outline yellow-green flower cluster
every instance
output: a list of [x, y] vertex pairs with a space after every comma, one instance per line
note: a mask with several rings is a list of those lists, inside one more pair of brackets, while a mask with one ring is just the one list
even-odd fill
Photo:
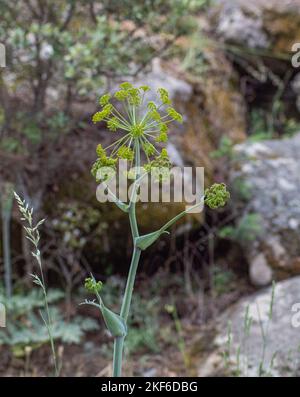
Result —
[[131, 161], [134, 159], [134, 151], [129, 147], [125, 146], [121, 146], [118, 150], [118, 152], [117, 153], [119, 158], [124, 159]]
[[169, 158], [167, 151], [165, 148], [163, 148], [160, 153], [155, 159], [148, 163], [144, 165], [145, 170], [148, 171], [149, 171], [154, 168], [165, 168], [169, 169], [171, 164]]
[[174, 108], [170, 107], [168, 107], [167, 110], [168, 115], [174, 120], [179, 122], [182, 123], [183, 119], [181, 114], [177, 112]]
[[169, 94], [167, 90], [163, 88], [159, 88], [158, 91], [159, 97], [160, 95], [161, 102], [165, 105], [170, 105], [171, 103], [171, 101], [169, 97]]
[[111, 131], [116, 132], [120, 125], [118, 118], [117, 117], [114, 117], [110, 118], [107, 122], [107, 128]]
[[142, 147], [147, 157], [151, 157], [151, 156], [155, 155], [156, 151], [155, 147], [154, 146], [154, 145], [149, 142], [145, 142], [147, 143], [144, 143]]
[[[108, 167], [115, 168], [116, 163], [117, 159], [110, 156], [107, 156], [105, 149], [103, 148], [101, 144], [99, 144], [96, 149], [96, 152], [98, 157], [96, 161], [94, 163], [91, 170], [91, 173], [96, 179], [97, 177], [98, 170], [104, 167]], [[102, 178], [105, 179], [105, 173]]]
[[220, 183], [220, 184], [215, 183], [209, 188], [205, 190], [205, 196], [204, 200], [206, 205], [207, 205], [212, 209], [214, 209], [225, 206], [226, 202], [228, 201], [230, 197], [230, 193], [228, 192], [225, 184], [224, 183]]
[[111, 104], [107, 103], [103, 108], [103, 110], [95, 113], [92, 118], [93, 123], [96, 123], [106, 119], [111, 114], [113, 107]]
[[171, 165], [167, 151], [164, 147], [160, 153], [155, 159], [148, 163], [144, 165], [144, 168], [146, 172], [151, 172], [155, 179], [162, 181], [169, 177], [170, 173], [170, 169]]
[[95, 293], [95, 294], [100, 292], [102, 288], [103, 283], [101, 281], [95, 282], [97, 281], [93, 278], [86, 278], [85, 280], [85, 284], [84, 284], [87, 291], [92, 292], [90, 293]]
[[141, 137], [144, 133], [145, 129], [145, 125], [142, 123], [136, 123], [138, 124], [133, 124], [130, 128], [130, 132], [133, 138], [137, 138]]
[[[96, 175], [99, 168], [105, 166], [114, 166], [118, 158], [125, 159], [133, 163], [136, 150], [142, 150], [145, 154], [146, 161], [149, 166], [148, 168], [169, 166], [165, 148], [160, 152], [155, 146], [165, 144], [168, 140], [168, 128], [170, 123], [174, 121], [183, 122], [182, 116], [171, 105], [171, 101], [168, 91], [162, 87], [157, 90], [157, 100], [153, 100], [146, 102], [146, 96], [151, 87], [144, 85], [135, 88], [130, 82], [125, 82], [119, 85], [119, 90], [113, 94], [106, 93], [99, 98], [99, 103], [102, 109], [94, 114], [92, 119], [94, 123], [105, 121], [108, 129], [113, 132], [120, 132], [120, 137], [114, 143], [107, 147], [109, 154], [101, 147], [97, 148], [98, 158], [94, 164], [92, 170], [93, 175]], [[113, 105], [114, 101], [119, 102], [119, 105]]]
[[100, 97], [99, 102], [100, 105], [103, 106], [107, 105], [108, 104], [111, 97], [112, 96], [108, 93], [109, 94], [104, 94], [104, 95]]
[[141, 97], [139, 88], [135, 88], [131, 83], [125, 82], [119, 85], [121, 89], [114, 94], [114, 97], [119, 100], [122, 101], [128, 100], [129, 104], [135, 106], [139, 106], [141, 103]]

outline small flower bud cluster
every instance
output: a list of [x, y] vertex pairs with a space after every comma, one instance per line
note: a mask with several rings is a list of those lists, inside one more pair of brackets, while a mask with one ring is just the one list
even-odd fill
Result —
[[[98, 144], [96, 151], [98, 158], [94, 163], [91, 170], [91, 174], [97, 179], [97, 174], [99, 169], [106, 167], [112, 168], [114, 169], [118, 158], [114, 158], [110, 156], [107, 156], [106, 151], [102, 146], [101, 144]], [[107, 175], [104, 172], [103, 176]], [[106, 179], [105, 177], [102, 179]]]
[[97, 281], [93, 278], [87, 278], [85, 279], [85, 283], [84, 285], [87, 291], [92, 292], [90, 293], [95, 293], [95, 294], [100, 292], [102, 288], [103, 284], [101, 281], [95, 282]]
[[217, 209], [217, 208], [225, 206], [226, 202], [228, 201], [230, 197], [230, 193], [228, 192], [225, 184], [224, 183], [216, 184], [218, 183], [214, 184], [209, 188], [205, 190], [205, 196], [204, 200], [206, 205], [212, 209]]

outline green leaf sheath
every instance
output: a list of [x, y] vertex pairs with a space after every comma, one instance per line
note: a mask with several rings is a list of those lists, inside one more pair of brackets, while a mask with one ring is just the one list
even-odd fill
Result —
[[118, 337], [122, 337], [126, 336], [127, 332], [127, 327], [123, 319], [118, 315], [103, 305], [101, 307], [101, 311], [106, 325], [112, 336], [116, 338]]

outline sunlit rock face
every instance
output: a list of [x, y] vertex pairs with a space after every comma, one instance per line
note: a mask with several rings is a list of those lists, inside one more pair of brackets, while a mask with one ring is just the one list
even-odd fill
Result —
[[272, 0], [268, 1], [260, 0], [247, 1], [243, 0], [218, 0], [213, 14], [213, 18], [216, 23], [215, 31], [224, 41], [240, 45], [246, 48], [269, 50], [269, 55], [282, 55], [290, 53], [292, 45], [299, 40], [300, 27], [299, 23], [300, 19], [300, 0], [288, 0], [284, 1], [278, 0]]
[[[300, 300], [299, 292], [300, 288], [300, 276], [277, 283], [272, 294], [272, 286], [244, 298], [227, 309], [217, 321], [214, 331], [216, 335], [212, 343], [213, 347], [208, 355], [201, 359], [198, 371], [198, 376], [233, 375], [254, 377], [261, 376], [299, 376], [300, 371], [298, 358], [300, 318], [299, 314]], [[228, 359], [224, 360], [224, 351], [229, 353]], [[264, 347], [264, 339], [262, 335], [262, 326], [265, 334], [265, 350]], [[228, 338], [230, 334], [230, 349], [228, 349]], [[247, 325], [245, 331], [245, 321]]]
[[251, 197], [245, 208], [245, 213], [254, 213], [259, 215], [261, 232], [253, 241], [249, 241], [244, 249], [250, 265], [249, 271], [252, 282], [257, 285], [267, 285], [273, 279], [282, 279], [300, 273], [300, 137], [300, 133], [293, 137], [280, 140], [274, 140], [237, 145], [235, 151], [239, 154], [239, 158], [231, 174], [232, 181], [239, 178], [250, 187]]

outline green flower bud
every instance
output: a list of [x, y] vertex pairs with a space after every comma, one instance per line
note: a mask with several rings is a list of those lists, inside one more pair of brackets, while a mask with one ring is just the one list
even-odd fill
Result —
[[167, 124], [166, 124], [162, 122], [159, 126], [161, 134], [162, 133], [166, 133], [168, 132], [168, 128]]
[[92, 118], [93, 123], [95, 123], [99, 122], [103, 120], [107, 117], [108, 117], [111, 112], [113, 108], [114, 107], [110, 104], [106, 104], [103, 109], [102, 111], [99, 111], [94, 114]]
[[121, 89], [122, 88], [124, 90], [128, 90], [134, 87], [133, 86], [131, 83], [127, 82], [124, 82], [119, 85]]
[[219, 184], [215, 183], [217, 184], [214, 184], [209, 188], [205, 190], [205, 196], [204, 200], [206, 205], [212, 209], [214, 209], [225, 206], [226, 202], [228, 201], [230, 197], [230, 193], [226, 190], [226, 185], [223, 183]]
[[138, 106], [140, 105], [141, 101], [140, 93], [138, 89], [136, 88], [130, 88], [129, 90], [128, 88], [129, 98], [129, 102], [131, 105]]
[[115, 132], [118, 129], [119, 125], [119, 120], [115, 117], [113, 117], [107, 121], [107, 128], [111, 131]]
[[100, 292], [102, 288], [103, 284], [101, 281], [95, 282], [97, 281], [93, 278], [87, 278], [85, 279], [85, 283], [84, 285], [87, 291], [92, 292], [90, 293], [95, 293], [95, 294]]
[[136, 138], [142, 136], [144, 132], [145, 128], [144, 124], [135, 124], [131, 126], [130, 132], [134, 138]]
[[103, 106], [107, 105], [108, 104], [111, 97], [111, 95], [107, 93], [100, 97], [99, 102], [100, 105]]
[[174, 120], [179, 122], [182, 123], [183, 121], [182, 115], [175, 110], [174, 108], [170, 107], [168, 109], [167, 107], [167, 112], [170, 117]]
[[169, 105], [171, 104], [171, 100], [169, 98], [169, 94], [167, 90], [163, 88], [159, 88], [158, 90], [159, 96], [161, 100], [162, 103], [166, 105], [166, 104]]
[[106, 104], [103, 108], [102, 112], [104, 115], [104, 117], [110, 116], [109, 115], [112, 111], [113, 110], [113, 106], [112, 105], [108, 103], [109, 104]]
[[154, 176], [159, 180], [162, 180], [169, 176], [170, 174], [169, 170], [171, 165], [168, 155], [167, 150], [164, 148], [158, 156], [153, 160], [149, 163], [144, 165], [144, 168], [146, 172], [150, 172], [150, 171], [154, 172]]
[[[104, 167], [110, 167], [114, 168], [117, 161], [117, 159], [113, 159], [112, 157], [107, 157], [105, 154], [103, 155], [95, 161], [91, 169], [91, 173], [96, 179], [97, 177], [98, 170]], [[104, 175], [104, 177], [107, 173], [107, 170], [105, 170]]]
[[155, 147], [149, 142], [143, 144], [143, 149], [146, 155], [149, 156], [153, 156], [155, 153]]
[[92, 117], [92, 121], [94, 124], [103, 120], [104, 118], [104, 116], [102, 111], [99, 111], [95, 113]]
[[155, 140], [158, 142], [161, 142], [166, 143], [168, 141], [168, 137], [167, 133], [163, 132], [161, 132], [156, 138]]
[[156, 104], [152, 101], [149, 101], [147, 105], [147, 108], [150, 110], [156, 110], [157, 108]]
[[163, 148], [161, 152], [160, 157], [163, 159], [168, 159], [169, 161], [169, 157], [168, 154], [167, 149]]
[[118, 157], [124, 159], [131, 161], [132, 161], [134, 157], [134, 153], [132, 149], [129, 147], [125, 146], [121, 146], [118, 151]]
[[150, 87], [147, 85], [143, 85], [139, 87], [142, 91], [146, 92], [150, 90]]
[[118, 91], [114, 94], [114, 96], [115, 98], [120, 101], [125, 101], [129, 94], [128, 93], [126, 90], [120, 90]]
[[98, 144], [96, 150], [96, 154], [97, 152], [98, 157], [102, 157], [106, 155], [106, 153], [104, 149], [101, 144]]
[[161, 117], [160, 113], [156, 110], [152, 110], [150, 114], [150, 115], [152, 118], [154, 120], [158, 122], [160, 122], [161, 118]]

